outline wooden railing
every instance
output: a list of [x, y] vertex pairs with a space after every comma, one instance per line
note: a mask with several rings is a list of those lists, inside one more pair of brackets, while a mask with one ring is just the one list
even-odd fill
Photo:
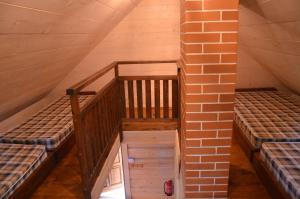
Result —
[[[119, 76], [119, 65], [128, 64], [178, 63], [175, 61], [125, 61], [123, 62], [115, 62], [73, 86], [67, 90], [67, 94], [70, 95], [77, 149], [81, 170], [82, 181], [85, 198], [90, 198], [91, 191], [110, 151], [117, 136], [123, 130], [173, 129], [178, 129], [179, 107], [179, 75], [169, 76]], [[100, 78], [109, 73], [112, 70], [114, 70], [114, 76], [110, 82], [99, 91], [93, 91], [85, 90]], [[79, 101], [79, 95], [92, 95], [91, 99], [84, 105], [80, 108]]]

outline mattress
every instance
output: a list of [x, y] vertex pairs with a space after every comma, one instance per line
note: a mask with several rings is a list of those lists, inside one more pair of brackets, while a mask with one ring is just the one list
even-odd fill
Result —
[[47, 155], [45, 148], [45, 146], [39, 145], [32, 145], [10, 144], [5, 144], [1, 143], [0, 146], [0, 199], [5, 199], [10, 197], [13, 193], [30, 175], [42, 162], [46, 159]]
[[262, 160], [266, 163], [267, 166], [274, 175], [278, 181], [289, 194], [293, 199], [300, 199], [300, 142], [292, 143], [284, 142], [286, 143], [275, 142], [277, 143], [264, 143], [260, 152]]
[[263, 142], [291, 142], [300, 141], [300, 106], [299, 101], [292, 96], [275, 91], [257, 91], [253, 92], [236, 92], [235, 114], [234, 118], [237, 125], [245, 135], [253, 146], [254, 148], [259, 149]]
[[[49, 151], [53, 150], [59, 146], [73, 131], [73, 123], [69, 96], [63, 96], [46, 107], [34, 115], [26, 121], [22, 123], [16, 127], [6, 132], [0, 134], [0, 142], [3, 143], [33, 144], [40, 145], [45, 145], [47, 150]], [[85, 103], [89, 98], [89, 96], [80, 96], [80, 102], [81, 104]]]

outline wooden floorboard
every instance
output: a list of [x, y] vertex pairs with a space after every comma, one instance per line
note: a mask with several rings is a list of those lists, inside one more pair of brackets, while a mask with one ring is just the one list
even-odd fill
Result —
[[261, 182], [258, 177], [252, 165], [242, 149], [239, 144], [235, 138], [233, 138], [232, 148], [231, 155], [230, 176], [229, 181], [229, 198], [232, 199], [271, 199], [266, 189]]
[[[32, 197], [32, 199], [57, 199], [55, 198], [62, 199], [83, 199], [83, 196], [81, 192], [79, 166], [78, 162], [76, 158], [75, 150], [73, 149], [58, 165], [50, 174], [40, 187], [36, 191]], [[272, 199], [269, 196], [267, 191], [258, 178], [251, 164], [246, 156], [235, 139], [233, 139], [230, 173], [229, 199]]]

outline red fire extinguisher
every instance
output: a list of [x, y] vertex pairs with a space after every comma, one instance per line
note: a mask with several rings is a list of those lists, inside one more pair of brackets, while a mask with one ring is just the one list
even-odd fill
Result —
[[173, 194], [173, 181], [171, 180], [169, 180], [165, 182], [164, 185], [164, 193], [168, 196], [172, 196]]

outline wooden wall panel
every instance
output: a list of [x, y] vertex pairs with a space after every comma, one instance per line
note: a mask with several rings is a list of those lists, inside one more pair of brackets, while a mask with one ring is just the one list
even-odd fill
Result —
[[300, 36], [300, 14], [299, 9], [300, 5], [300, 1], [295, 0], [277, 1], [240, 0], [240, 26], [239, 30], [240, 34], [239, 43], [240, 55], [238, 67], [238, 84], [244, 85], [242, 87], [250, 86], [254, 87], [261, 86], [274, 86], [279, 87], [283, 85], [295, 92], [299, 94], [300, 92], [300, 66], [300, 46], [299, 42]]
[[[127, 158], [129, 181], [131, 198], [133, 199], [168, 198], [172, 199], [176, 196], [167, 196], [164, 194], [163, 187], [165, 181], [170, 180], [175, 180], [175, 141], [176, 131], [153, 131], [149, 132], [125, 132], [122, 147], [126, 146], [126, 154], [122, 156]], [[125, 186], [126, 188], [126, 181]]]
[[139, 0], [125, 0], [121, 1], [113, 0], [106, 1], [88, 0], [83, 1], [79, 0], [68, 1], [56, 0], [49, 1], [31, 0], [24, 1], [20, 0], [0, 0], [0, 77], [1, 83], [0, 88], [0, 92], [5, 94], [0, 96], [0, 121], [29, 105], [39, 99], [53, 89], [85, 56], [97, 43], [103, 39], [106, 35], [136, 4]]

